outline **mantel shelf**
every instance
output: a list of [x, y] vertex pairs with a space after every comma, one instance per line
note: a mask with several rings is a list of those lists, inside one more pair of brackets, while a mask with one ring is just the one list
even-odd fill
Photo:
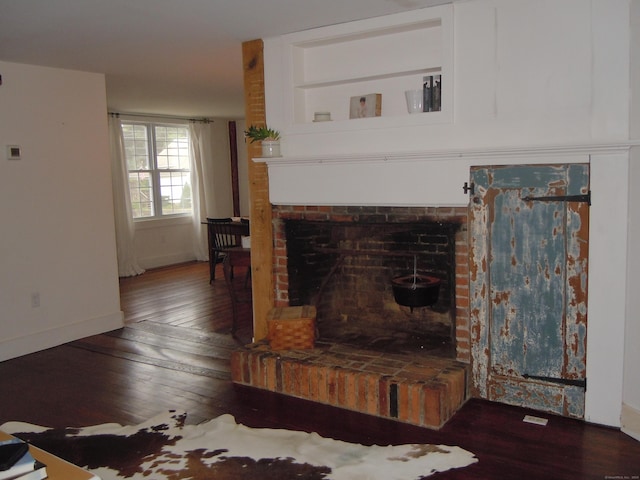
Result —
[[265, 163], [271, 166], [292, 165], [330, 164], [395, 162], [420, 161], [434, 161], [490, 157], [499, 163], [500, 159], [510, 159], [526, 157], [539, 157], [546, 161], [552, 156], [562, 156], [615, 153], [629, 150], [632, 146], [640, 146], [640, 141], [628, 141], [610, 144], [582, 144], [560, 145], [547, 145], [524, 147], [508, 147], [493, 149], [469, 149], [430, 151], [356, 154], [312, 156], [254, 157], [253, 161], [257, 163]]

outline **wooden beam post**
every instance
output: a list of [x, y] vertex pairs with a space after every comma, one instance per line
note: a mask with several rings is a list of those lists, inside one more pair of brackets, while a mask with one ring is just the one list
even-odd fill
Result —
[[[252, 158], [261, 156], [260, 144], [248, 144], [248, 169], [250, 200], [251, 242], [254, 340], [261, 340], [267, 336], [267, 314], [274, 305], [273, 266], [273, 243], [272, 210], [269, 199], [268, 172], [266, 163], [253, 163]], [[266, 121], [266, 114], [264, 88], [264, 68], [263, 41], [258, 39], [242, 43], [243, 59], [246, 125], [264, 125]]]

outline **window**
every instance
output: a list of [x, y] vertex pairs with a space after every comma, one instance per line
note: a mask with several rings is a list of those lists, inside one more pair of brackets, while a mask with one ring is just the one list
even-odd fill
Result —
[[131, 122], [122, 122], [126, 158], [129, 177], [129, 186], [134, 219], [139, 219], [191, 214], [192, 210], [192, 203], [190, 178], [189, 131], [188, 126]]

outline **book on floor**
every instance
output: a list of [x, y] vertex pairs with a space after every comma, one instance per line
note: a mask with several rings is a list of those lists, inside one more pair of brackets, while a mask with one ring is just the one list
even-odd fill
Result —
[[29, 451], [27, 443], [19, 439], [14, 438], [0, 442], [0, 464], [4, 469], [0, 470], [0, 480], [11, 480], [20, 479], [35, 480], [47, 477], [46, 468], [41, 462], [36, 461]]

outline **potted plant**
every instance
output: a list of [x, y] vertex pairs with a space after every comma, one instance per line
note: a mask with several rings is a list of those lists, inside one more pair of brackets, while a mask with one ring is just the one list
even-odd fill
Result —
[[257, 141], [261, 141], [262, 153], [263, 157], [280, 157], [280, 134], [278, 131], [266, 126], [259, 126], [251, 125], [244, 133], [247, 138], [251, 139], [251, 144]]

